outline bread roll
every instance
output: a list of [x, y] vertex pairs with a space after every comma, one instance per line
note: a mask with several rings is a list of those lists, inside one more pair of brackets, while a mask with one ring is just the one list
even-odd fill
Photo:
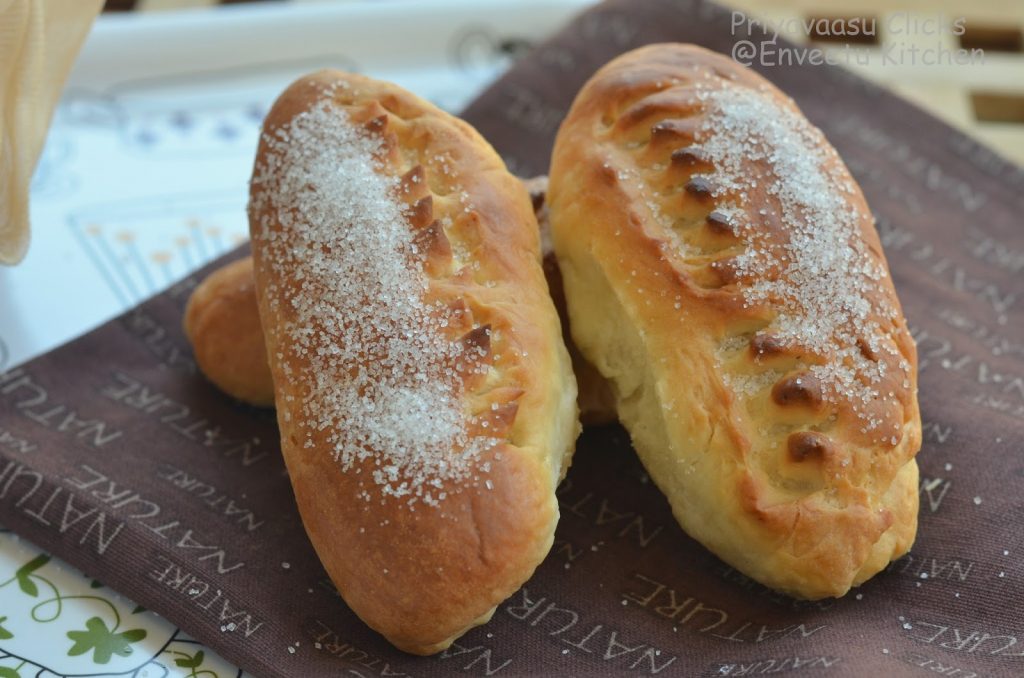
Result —
[[554, 490], [567, 467], [578, 428], [575, 381], [541, 269], [538, 230], [528, 194], [485, 141], [470, 126], [396, 86], [353, 74], [325, 70], [296, 81], [276, 101], [265, 122], [251, 184], [249, 215], [259, 307], [273, 381], [283, 452], [305, 527], [323, 563], [345, 601], [367, 623], [400, 649], [419, 654], [437, 653], [470, 628], [488, 620], [497, 605], [525, 582], [550, 549], [558, 514]]
[[272, 407], [274, 403], [274, 392], [259, 315], [251, 257], [246, 257], [218, 268], [199, 284], [189, 298], [184, 317], [184, 329], [200, 369], [217, 387], [233, 397], [258, 407]]
[[[251, 257], [246, 257], [216, 269], [194, 290], [189, 300], [185, 316], [185, 331], [201, 370], [216, 386], [232, 397], [258, 407], [272, 407], [274, 403], [273, 383], [267, 361], [253, 278]], [[582, 358], [569, 341], [560, 276], [550, 242], [550, 229], [545, 201], [547, 177], [541, 176], [523, 181], [530, 195], [541, 234], [544, 274], [560, 319], [579, 389], [578, 402], [582, 422], [591, 426], [615, 421], [614, 403], [608, 383]]]
[[598, 71], [578, 95], [556, 138], [549, 196], [555, 250], [563, 276], [573, 339], [583, 354], [613, 384], [619, 417], [629, 431], [640, 457], [685, 530], [734, 567], [766, 585], [806, 599], [842, 595], [906, 552], [914, 540], [918, 504], [916, 454], [922, 441], [916, 394], [916, 355], [865, 198], [836, 152], [784, 94], [758, 75], [724, 57], [693, 46], [665, 44], [646, 47], [621, 56]]

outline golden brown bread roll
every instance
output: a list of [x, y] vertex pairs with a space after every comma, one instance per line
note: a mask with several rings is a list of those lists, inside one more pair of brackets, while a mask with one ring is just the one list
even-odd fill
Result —
[[489, 145], [470, 126], [396, 86], [345, 72], [323, 71], [298, 80], [280, 96], [265, 121], [251, 185], [249, 214], [259, 306], [273, 380], [283, 452], [304, 524], [325, 567], [350, 608], [397, 647], [420, 655], [440, 651], [466, 630], [489, 619], [496, 606], [520, 587], [550, 550], [558, 512], [554, 491], [567, 466], [578, 429], [575, 382], [540, 265], [538, 229], [527, 193]]
[[[259, 407], [272, 407], [274, 403], [273, 383], [267, 361], [253, 278], [251, 257], [245, 257], [215, 270], [192, 293], [186, 310], [185, 329], [201, 370], [216, 386], [232, 397]], [[545, 277], [560, 318], [579, 388], [578, 402], [582, 423], [594, 425], [615, 421], [614, 403], [609, 386], [596, 370], [583, 359], [569, 340], [560, 276], [550, 242], [550, 229], [545, 201], [548, 177], [542, 176], [523, 181], [530, 195], [540, 229]]]
[[239, 400], [260, 407], [273, 407], [274, 393], [259, 316], [251, 256], [219, 267], [199, 284], [189, 298], [184, 317], [184, 329], [201, 371], [220, 389]]
[[586, 358], [614, 385], [619, 415], [650, 474], [667, 496], [682, 527], [733, 566], [767, 585], [806, 599], [842, 595], [909, 550], [917, 528], [917, 468], [914, 460], [921, 438], [916, 392], [916, 355], [865, 199], [836, 152], [787, 97], [760, 76], [728, 59], [697, 47], [665, 44], [646, 47], [621, 56], [598, 71], [578, 95], [556, 138], [549, 196], [554, 243], [564, 281], [573, 339]]

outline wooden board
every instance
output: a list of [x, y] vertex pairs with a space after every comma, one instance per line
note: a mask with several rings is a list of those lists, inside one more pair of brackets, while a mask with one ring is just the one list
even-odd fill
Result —
[[[907, 0], [895, 3], [889, 0], [731, 0], [727, 3], [754, 19], [794, 28], [779, 34], [798, 43], [815, 43], [858, 74], [887, 87], [1020, 164], [1024, 164], [1024, 3], [1007, 0]], [[860, 19], [863, 26], [874, 20], [874, 36], [824, 36], [817, 40], [807, 37], [802, 21], [821, 18]], [[925, 49], [937, 57], [944, 50], [954, 55], [958, 49], [980, 49], [983, 55], [973, 65], [921, 63]], [[963, 35], [954, 35], [948, 26], [935, 32], [940, 17], [951, 23], [962, 17]], [[737, 28], [737, 40], [747, 37], [744, 28]], [[849, 49], [858, 50], [858, 58], [849, 57]], [[916, 47], [918, 59], [912, 58]]]

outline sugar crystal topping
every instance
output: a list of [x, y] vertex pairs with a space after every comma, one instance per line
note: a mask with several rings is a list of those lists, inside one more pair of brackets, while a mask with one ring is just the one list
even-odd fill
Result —
[[468, 353], [479, 349], [445, 337], [453, 313], [446, 304], [427, 300], [428, 286], [404, 203], [398, 197], [401, 180], [388, 174], [377, 156], [383, 148], [381, 139], [351, 122], [345, 111], [324, 101], [294, 117], [287, 125], [264, 137], [268, 150], [253, 182], [264, 187], [256, 200], [268, 202], [281, 227], [265, 218], [257, 236], [265, 242], [266, 257], [279, 280], [289, 277], [295, 282], [270, 290], [271, 303], [281, 302], [280, 316], [288, 319], [278, 345], [309, 365], [301, 370], [288, 369], [288, 360], [279, 360], [288, 379], [305, 382], [302, 412], [308, 424], [305, 447], [313, 447], [312, 434], [323, 432], [335, 459], [347, 471], [370, 460], [373, 480], [383, 494], [435, 506], [445, 498], [445, 481], [462, 482], [486, 470], [477, 458], [498, 441], [470, 433], [460, 396], [466, 371], [486, 369]]
[[[870, 216], [861, 212], [850, 198], [857, 190], [822, 133], [794, 110], [778, 106], [766, 92], [724, 83], [711, 88], [699, 87], [696, 93], [704, 108], [704, 118], [696, 135], [701, 155], [715, 167], [705, 177], [712, 182], [720, 211], [727, 210], [736, 233], [747, 241], [747, 248], [734, 261], [745, 304], [769, 304], [777, 314], [768, 330], [783, 343], [799, 346], [830, 359], [809, 369], [829, 391], [849, 395], [855, 406], [880, 397], [876, 385], [885, 377], [886, 361], [866, 358], [863, 345], [873, 353], [898, 354], [890, 342], [878, 341], [889, 332], [872, 316], [875, 309], [884, 320], [897, 316], [879, 284], [887, 276], [885, 268], [869, 252], [860, 235], [860, 223]], [[767, 233], [744, 220], [774, 216], [789, 226], [788, 242], [770, 242]], [[770, 204], [755, 213], [746, 211], [751, 187], [764, 185]], [[867, 421], [868, 430], [881, 422]], [[905, 371], [909, 367], [901, 358], [899, 363]]]

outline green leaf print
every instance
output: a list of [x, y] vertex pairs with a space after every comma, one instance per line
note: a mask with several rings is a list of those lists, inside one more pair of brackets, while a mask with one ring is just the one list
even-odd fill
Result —
[[78, 656], [93, 650], [93, 661], [98, 664], [107, 664], [114, 653], [124, 657], [130, 655], [133, 651], [130, 645], [143, 640], [148, 634], [144, 629], [135, 629], [119, 633], [109, 629], [100, 617], [92, 617], [86, 623], [86, 631], [72, 631], [67, 633], [68, 638], [75, 642], [68, 652], [68, 656]]
[[[13, 638], [14, 636], [11, 632], [4, 628], [3, 623], [7, 619], [7, 615], [0, 618], [0, 640], [5, 640]], [[3, 678], [3, 674], [0, 672], [0, 678]]]
[[36, 597], [39, 593], [36, 585], [31, 578], [32, 574], [49, 562], [50, 556], [45, 554], [41, 554], [17, 570], [15, 577], [21, 590], [29, 596]]
[[7, 667], [0, 667], [0, 678], [21, 678], [21, 677], [17, 670]]
[[201, 666], [205, 657], [204, 653], [201, 649], [194, 657], [179, 658], [175, 660], [175, 663], [178, 667], [195, 669]]

